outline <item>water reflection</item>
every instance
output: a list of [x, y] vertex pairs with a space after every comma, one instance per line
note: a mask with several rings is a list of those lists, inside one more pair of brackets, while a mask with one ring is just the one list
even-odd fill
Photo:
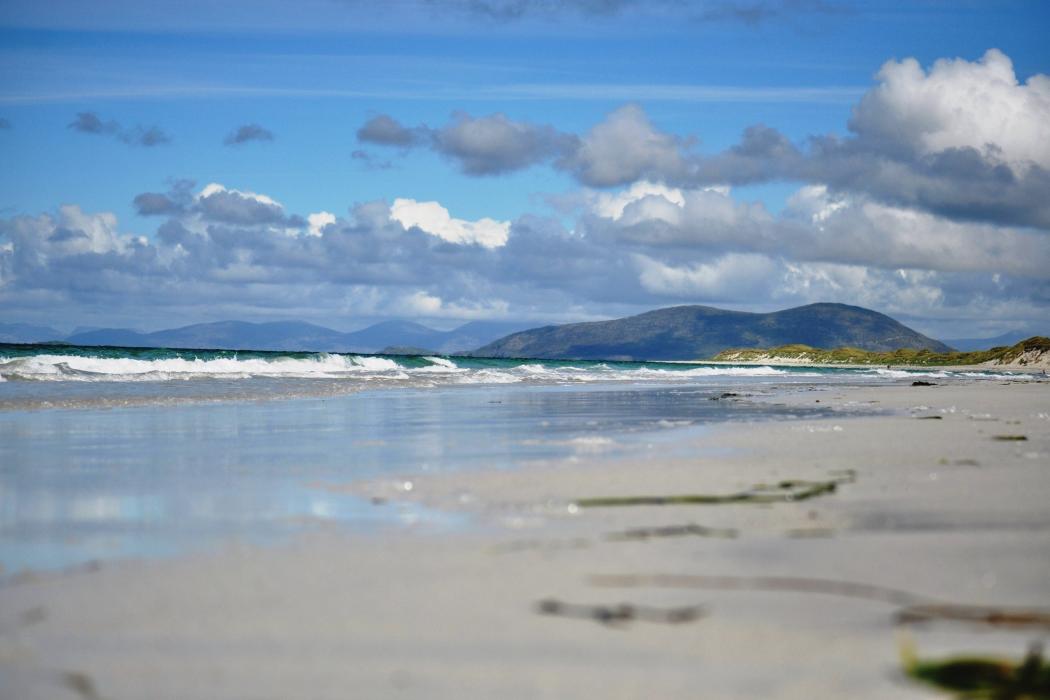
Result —
[[25, 567], [63, 566], [92, 559], [166, 554], [232, 537], [259, 540], [279, 537], [318, 522], [365, 528], [384, 527], [406, 522], [441, 523], [433, 513], [379, 507], [344, 494], [319, 491], [308, 484], [466, 468], [511, 468], [526, 461], [631, 450], [669, 427], [729, 419], [768, 417], [776, 408], [742, 402], [710, 401], [723, 387], [632, 388], [511, 386], [461, 389], [366, 392], [339, 397], [254, 403], [212, 403], [109, 409], [0, 412], [0, 560], [8, 572]]

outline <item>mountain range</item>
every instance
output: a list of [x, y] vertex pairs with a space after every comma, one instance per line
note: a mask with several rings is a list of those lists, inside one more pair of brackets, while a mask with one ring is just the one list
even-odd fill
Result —
[[957, 350], [965, 352], [987, 350], [996, 347], [1009, 347], [1029, 337], [1037, 335], [1035, 332], [1022, 330], [1013, 330], [991, 338], [979, 338], [947, 339], [942, 342]]
[[99, 346], [194, 348], [377, 353], [390, 347], [412, 348], [444, 354], [471, 350], [513, 332], [527, 328], [531, 324], [491, 321], [472, 321], [448, 331], [442, 331], [409, 321], [385, 321], [354, 332], [345, 333], [310, 323], [294, 321], [286, 322], [254, 323], [239, 321], [212, 322], [146, 333], [128, 329], [103, 328], [79, 331], [67, 336], [52, 328], [22, 324], [0, 324], [0, 342], [24, 343], [58, 341], [76, 345]]
[[1013, 343], [1034, 333], [1018, 331], [993, 338], [952, 340], [943, 343], [923, 335], [876, 311], [841, 304], [821, 303], [770, 313], [748, 313], [701, 306], [682, 306], [660, 309], [622, 319], [531, 328], [525, 323], [473, 321], [446, 332], [408, 321], [385, 321], [354, 332], [345, 333], [314, 324], [295, 321], [260, 323], [229, 321], [192, 325], [147, 333], [127, 329], [81, 328], [68, 336], [51, 327], [0, 322], [0, 342], [24, 343], [58, 341], [79, 345], [103, 345], [137, 347], [202, 348], [376, 353], [381, 352], [460, 354], [480, 356], [593, 359], [704, 359], [730, 348], [774, 347], [787, 344], [803, 344], [826, 349], [848, 346], [873, 351], [889, 351], [901, 348], [926, 349], [942, 352], [949, 349], [980, 350]]
[[795, 343], [821, 348], [854, 347], [874, 351], [904, 348], [927, 349], [943, 352], [950, 349], [945, 344], [921, 334], [885, 315], [868, 309], [840, 304], [820, 303], [769, 313], [748, 313], [701, 306], [684, 306], [665, 308], [617, 320], [551, 326], [519, 332], [480, 348], [473, 353], [477, 356], [500, 357], [630, 360], [675, 360], [709, 358], [728, 348], [770, 347]]

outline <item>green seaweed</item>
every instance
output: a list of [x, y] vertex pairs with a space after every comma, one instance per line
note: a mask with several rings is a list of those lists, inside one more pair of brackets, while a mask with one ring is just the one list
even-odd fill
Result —
[[1050, 698], [1050, 665], [1043, 660], [1041, 646], [1035, 643], [1021, 662], [993, 657], [973, 656], [960, 656], [937, 660], [921, 660], [916, 658], [910, 648], [905, 648], [902, 653], [906, 675], [916, 680], [952, 693], [957, 697], [975, 700], [1030, 700]]
[[586, 498], [575, 501], [576, 506], [583, 508], [637, 506], [700, 505], [714, 505], [744, 503], [755, 504], [767, 504], [802, 501], [834, 493], [840, 484], [853, 482], [855, 474], [851, 471], [845, 471], [842, 476], [820, 481], [804, 480], [785, 480], [772, 484], [757, 484], [748, 490], [726, 494], [683, 494], [652, 496], [617, 496]]
[[635, 621], [643, 621], [670, 624], [679, 624], [696, 621], [705, 615], [704, 606], [692, 606], [672, 608], [658, 608], [625, 603], [610, 606], [604, 605], [594, 605], [572, 604], [552, 599], [544, 599], [535, 604], [537, 613], [544, 615], [551, 615], [593, 620], [606, 625], [620, 624]]
[[1028, 438], [1024, 435], [995, 435], [991, 438], [998, 441], [1027, 441]]

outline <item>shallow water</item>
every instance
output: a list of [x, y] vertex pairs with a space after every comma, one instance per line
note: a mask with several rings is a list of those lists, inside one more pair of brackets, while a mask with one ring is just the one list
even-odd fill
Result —
[[0, 354], [0, 484], [0, 562], [7, 573], [21, 569], [62, 567], [97, 559], [165, 555], [236, 539], [264, 542], [316, 526], [379, 528], [422, 522], [435, 527], [458, 526], [453, 517], [408, 506], [374, 504], [317, 486], [373, 478], [410, 480], [413, 474], [455, 469], [514, 468], [532, 460], [565, 458], [579, 452], [619, 457], [676, 430], [730, 420], [763, 420], [824, 414], [822, 408], [790, 409], [767, 402], [712, 400], [724, 392], [769, 394], [789, 385], [903, 382], [929, 373], [667, 364], [387, 357], [294, 353], [249, 353], [3, 345]]
[[[760, 420], [797, 415], [798, 411], [743, 401], [710, 401], [722, 388], [695, 386], [644, 388], [624, 386], [506, 386], [499, 385], [421, 390], [369, 391], [333, 397], [260, 402], [192, 403], [172, 406], [148, 405], [124, 408], [0, 412], [0, 561], [8, 573], [26, 567], [59, 567], [91, 560], [168, 554], [233, 538], [263, 541], [322, 524], [361, 528], [387, 527], [422, 520], [436, 527], [454, 525], [448, 517], [411, 507], [375, 506], [358, 498], [318, 488], [318, 484], [387, 477], [403, 479], [415, 474], [452, 469], [513, 468], [529, 460], [562, 458], [578, 452], [622, 454], [668, 431], [725, 420]], [[757, 381], [752, 390], [769, 390]]]

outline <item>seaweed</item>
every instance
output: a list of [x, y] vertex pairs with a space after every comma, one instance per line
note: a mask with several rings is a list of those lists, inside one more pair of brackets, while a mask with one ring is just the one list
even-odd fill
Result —
[[819, 578], [776, 576], [727, 576], [703, 575], [648, 574], [628, 574], [624, 575], [590, 575], [587, 581], [592, 585], [600, 587], [633, 587], [690, 588], [714, 590], [784, 591], [811, 594], [822, 594], [878, 601], [900, 606], [916, 606], [924, 604], [937, 604], [929, 599], [906, 591], [870, 584]]
[[921, 660], [916, 657], [910, 644], [902, 645], [902, 660], [906, 674], [911, 678], [953, 693], [959, 698], [997, 700], [1050, 699], [1050, 665], [1043, 660], [1041, 644], [1033, 644], [1024, 659], [1019, 662], [995, 657], [969, 656], [950, 657], [938, 660]]
[[646, 540], [652, 538], [666, 538], [688, 536], [723, 538], [731, 539], [738, 536], [738, 531], [730, 528], [711, 528], [692, 523], [687, 524], [656, 527], [638, 528], [607, 534], [605, 539], [614, 541], [637, 540]]
[[766, 504], [802, 501], [817, 497], [834, 493], [840, 484], [851, 483], [855, 480], [855, 473], [847, 469], [842, 474], [831, 479], [819, 481], [805, 480], [785, 480], [772, 484], [757, 484], [748, 490], [726, 494], [684, 494], [653, 496], [618, 496], [587, 498], [576, 500], [575, 504], [582, 508], [636, 506], [701, 505], [714, 505], [739, 503]]
[[1003, 441], [1027, 441], [1028, 438], [1024, 435], [996, 435], [992, 436], [992, 440]]
[[692, 606], [672, 608], [659, 608], [623, 603], [611, 606], [574, 604], [567, 603], [553, 599], [545, 599], [536, 604], [537, 613], [545, 615], [554, 615], [584, 619], [590, 619], [606, 625], [611, 625], [635, 621], [642, 621], [672, 624], [678, 624], [696, 621], [705, 615], [704, 606]]
[[1050, 610], [1002, 608], [928, 603], [907, 606], [897, 612], [896, 618], [899, 623], [922, 623], [938, 621], [947, 621], [971, 623], [1009, 628], [1032, 627], [1050, 629]]
[[90, 676], [85, 673], [77, 671], [71, 671], [61, 674], [61, 680], [63, 685], [85, 700], [100, 700], [101, 696], [98, 693], [94, 683]]

